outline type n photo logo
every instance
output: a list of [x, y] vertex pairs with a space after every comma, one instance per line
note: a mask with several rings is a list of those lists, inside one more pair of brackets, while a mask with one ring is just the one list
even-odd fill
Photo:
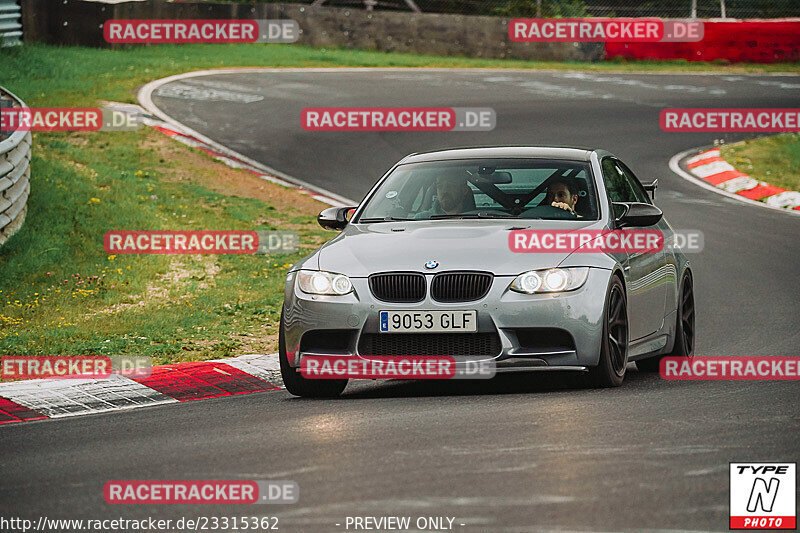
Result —
[[792, 530], [796, 528], [796, 463], [730, 463], [730, 529], [777, 530]]

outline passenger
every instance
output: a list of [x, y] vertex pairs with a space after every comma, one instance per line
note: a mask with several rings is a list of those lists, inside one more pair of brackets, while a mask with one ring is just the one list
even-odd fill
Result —
[[564, 179], [554, 179], [548, 186], [546, 197], [542, 205], [549, 205], [569, 211], [577, 216], [581, 216], [575, 213], [575, 206], [578, 200], [578, 191], [573, 183]]

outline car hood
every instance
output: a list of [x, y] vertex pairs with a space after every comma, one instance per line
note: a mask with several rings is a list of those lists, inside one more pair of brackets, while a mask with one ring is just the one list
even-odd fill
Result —
[[[437, 221], [391, 222], [350, 225], [338, 236], [323, 246], [318, 252], [319, 269], [344, 274], [353, 277], [366, 277], [373, 273], [389, 271], [413, 271], [433, 273], [454, 270], [477, 270], [490, 272], [496, 275], [516, 275], [527, 270], [558, 266], [572, 252], [552, 253], [515, 253], [510, 251], [508, 241], [511, 229], [555, 229], [562, 230], [601, 229], [603, 224], [599, 221], [518, 221], [476, 220], [441, 220]], [[423, 266], [430, 261], [438, 261], [438, 268], [428, 270]]]

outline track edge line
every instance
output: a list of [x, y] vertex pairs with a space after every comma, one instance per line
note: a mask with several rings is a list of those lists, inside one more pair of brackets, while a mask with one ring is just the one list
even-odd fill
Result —
[[137, 93], [137, 100], [146, 110], [165, 122], [174, 126], [183, 132], [188, 133], [212, 147], [221, 153], [245, 162], [254, 167], [300, 187], [332, 198], [346, 205], [358, 205], [358, 202], [280, 171], [250, 158], [215, 141], [171, 117], [155, 105], [152, 99], [152, 93], [162, 85], [184, 79], [219, 74], [241, 73], [252, 69], [210, 69], [179, 74], [155, 80], [148, 83], [141, 87]]
[[800, 211], [792, 210], [771, 206], [759, 201], [753, 200], [721, 189], [705, 182], [680, 168], [680, 161], [690, 156], [708, 149], [706, 148], [690, 148], [672, 156], [668, 163], [671, 171], [680, 177], [701, 187], [716, 193], [743, 203], [765, 208], [771, 211], [776, 211], [795, 216], [800, 216]]

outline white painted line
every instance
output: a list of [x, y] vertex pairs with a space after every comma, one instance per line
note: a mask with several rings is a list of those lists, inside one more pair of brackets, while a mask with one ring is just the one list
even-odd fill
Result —
[[720, 149], [712, 149], [697, 155], [697, 156], [692, 157], [687, 160], [687, 164], [691, 164], [699, 161], [714, 157], [720, 157]]
[[701, 178], [706, 178], [713, 175], [729, 171], [736, 171], [735, 167], [724, 161], [716, 161], [703, 165], [701, 165], [691, 169], [691, 173]]
[[706, 189], [740, 202], [796, 216], [800, 216], [800, 211], [776, 207], [732, 193], [725, 191], [710, 184], [694, 176], [680, 168], [680, 162], [690, 154], [696, 152], [698, 149], [688, 149], [673, 156], [669, 162], [669, 168], [676, 174], [686, 180]]
[[[118, 375], [112, 375], [105, 379], [54, 379], [24, 380], [4, 383], [0, 383], [0, 395], [18, 404], [38, 412], [50, 418], [57, 418], [113, 411], [154, 405], [180, 403], [179, 401], [128, 378]], [[270, 383], [277, 387], [283, 387], [277, 353], [271, 354], [250, 354], [233, 358], [210, 361], [224, 363]]]
[[[122, 410], [154, 405], [180, 403], [179, 401], [126, 377], [114, 374], [105, 379], [54, 379], [24, 380], [4, 383], [0, 383], [0, 395], [18, 404], [38, 412], [49, 418], [58, 418]], [[277, 352], [272, 354], [251, 354], [208, 362], [225, 363], [248, 374], [266, 381], [277, 387], [283, 387]]]
[[[143, 107], [153, 115], [173, 126], [180, 132], [185, 132], [208, 145], [218, 152], [240, 160], [267, 174], [271, 174], [293, 184], [341, 202], [343, 206], [350, 205], [357, 205], [358, 202], [342, 196], [321, 187], [316, 186], [270, 167], [222, 145], [174, 119], [157, 107], [152, 100], [152, 93], [165, 84], [179, 80], [203, 76], [259, 71], [276, 72], [300, 72], [312, 70], [323, 71], [327, 70], [306, 69], [214, 69], [180, 74], [153, 81], [143, 86], [139, 91], [137, 97]], [[330, 71], [341, 71], [341, 69], [326, 69]]]
[[792, 209], [800, 205], [800, 192], [792, 191], [787, 191], [770, 196], [765, 200], [768, 205], [779, 208], [785, 209], [787, 208]]
[[750, 190], [763, 183], [748, 176], [741, 176], [718, 184], [718, 187], [729, 192], [737, 193], [741, 191]]
[[178, 403], [178, 401], [130, 379], [119, 375], [113, 375], [106, 379], [93, 380], [61, 379], [28, 380], [0, 384], [0, 395], [28, 408], [37, 411], [50, 418], [55, 418], [96, 413], [169, 403]]
[[239, 356], [234, 358], [214, 360], [214, 362], [227, 364], [244, 372], [269, 382], [279, 388], [284, 386], [280, 371], [280, 367], [277, 353], [271, 354], [258, 354]]

